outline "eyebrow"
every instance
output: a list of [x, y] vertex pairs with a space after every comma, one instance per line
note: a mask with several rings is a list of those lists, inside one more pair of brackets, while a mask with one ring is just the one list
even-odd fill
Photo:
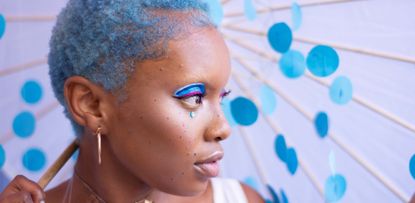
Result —
[[180, 88], [174, 92], [173, 96], [176, 97], [183, 97], [192, 96], [198, 94], [205, 94], [205, 84], [203, 83], [194, 83], [190, 84]]

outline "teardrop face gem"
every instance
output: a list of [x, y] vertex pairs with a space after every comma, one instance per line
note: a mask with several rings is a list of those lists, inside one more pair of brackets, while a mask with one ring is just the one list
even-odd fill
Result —
[[189, 114], [191, 118], [194, 118], [196, 115], [196, 113], [194, 112], [190, 112]]

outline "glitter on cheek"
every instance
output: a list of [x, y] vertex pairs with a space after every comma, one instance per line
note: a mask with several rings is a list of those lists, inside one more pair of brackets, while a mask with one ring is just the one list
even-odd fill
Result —
[[194, 112], [190, 112], [189, 114], [192, 119], [196, 116], [196, 113]]

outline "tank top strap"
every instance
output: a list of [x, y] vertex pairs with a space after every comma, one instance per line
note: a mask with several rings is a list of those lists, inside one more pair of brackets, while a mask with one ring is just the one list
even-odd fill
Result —
[[214, 203], [248, 203], [247, 199], [241, 185], [238, 181], [233, 179], [217, 178], [212, 178], [211, 180], [213, 192], [213, 195]]

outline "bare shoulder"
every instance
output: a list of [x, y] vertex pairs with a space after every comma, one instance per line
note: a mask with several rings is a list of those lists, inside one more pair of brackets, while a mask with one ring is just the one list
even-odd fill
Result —
[[261, 195], [249, 186], [241, 182], [240, 183], [245, 194], [249, 203], [263, 203], [265, 202]]
[[66, 181], [53, 188], [46, 191], [46, 198], [45, 202], [52, 203], [62, 202], [63, 197], [63, 193], [64, 195], [68, 184], [68, 181]]

